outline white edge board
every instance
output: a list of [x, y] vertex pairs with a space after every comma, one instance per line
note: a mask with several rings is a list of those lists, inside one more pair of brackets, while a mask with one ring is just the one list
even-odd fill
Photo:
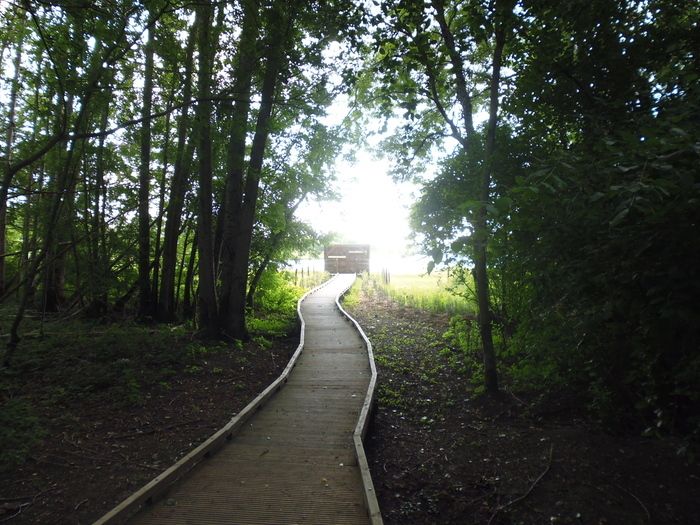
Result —
[[377, 372], [371, 343], [359, 324], [340, 304], [340, 300], [353, 286], [355, 279], [348, 286], [348, 287], [336, 296], [336, 305], [339, 310], [354, 326], [362, 338], [366, 347], [371, 372], [371, 376], [364, 402], [359, 417], [358, 422], [353, 434], [355, 453], [362, 479], [364, 494], [364, 498], [371, 525], [384, 525], [369, 467], [363, 445], [364, 440], [370, 421], [369, 417], [375, 400], [375, 391], [377, 379]]

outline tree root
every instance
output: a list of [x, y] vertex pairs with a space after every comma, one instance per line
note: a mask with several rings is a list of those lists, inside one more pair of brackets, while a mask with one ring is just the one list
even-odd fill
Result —
[[3, 523], [8, 521], [16, 517], [20, 514], [22, 513], [23, 509], [31, 505], [34, 502], [27, 502], [19, 505], [15, 513], [7, 517], [0, 519], [0, 523]]
[[652, 522], [651, 513], [641, 500], [634, 494], [620, 485], [614, 485], [619, 489], [627, 494], [633, 498], [645, 512], [648, 524]]
[[487, 522], [487, 525], [491, 525], [491, 524], [498, 514], [499, 512], [520, 502], [527, 498], [538, 484], [550, 470], [552, 462], [553, 450], [553, 444], [550, 446], [548, 462], [546, 467], [543, 471], [534, 481], [523, 495], [519, 496], [504, 504], [498, 505]]

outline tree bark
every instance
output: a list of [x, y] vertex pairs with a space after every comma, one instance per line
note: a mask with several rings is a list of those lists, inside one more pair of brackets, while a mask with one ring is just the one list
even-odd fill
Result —
[[193, 317], [194, 311], [194, 303], [193, 299], [194, 295], [193, 285], [195, 270], [195, 265], [197, 257], [198, 237], [196, 229], [190, 252], [185, 279], [183, 297], [182, 317], [187, 319]]
[[[105, 136], [99, 136], [96, 162], [95, 185], [93, 199], [92, 222], [92, 237], [90, 241], [93, 247], [92, 271], [94, 278], [94, 282], [89, 283], [92, 303], [88, 311], [97, 316], [105, 313], [108, 306], [108, 285], [109, 265], [106, 242], [104, 232], [106, 228], [104, 210], [106, 203], [105, 164]], [[109, 102], [105, 100], [100, 123], [100, 130], [103, 131], [108, 127], [109, 109]]]
[[[182, 247], [182, 253], [177, 272], [177, 280], [175, 288], [176, 292], [175, 294], [174, 309], [177, 310], [179, 301], [180, 291], [182, 288], [182, 280], [187, 258], [188, 248], [190, 241], [191, 228], [186, 225], [184, 229], [185, 235]], [[196, 250], [196, 239], [193, 243], [192, 250]]]
[[162, 152], [162, 168], [159, 192], [158, 211], [158, 217], [156, 223], [155, 248], [154, 253], [156, 254], [154, 262], [151, 289], [152, 296], [151, 303], [154, 313], [158, 302], [159, 290], [159, 284], [161, 261], [161, 251], [163, 218], [165, 205], [167, 174], [169, 163], [169, 156], [171, 139], [170, 126], [170, 115], [174, 93], [171, 92], [167, 105], [167, 111], [165, 119], [164, 138], [164, 144]]
[[211, 104], [210, 95], [212, 52], [212, 44], [210, 40], [210, 29], [212, 14], [211, 2], [207, 1], [197, 6], [196, 19], [198, 30], [199, 55], [198, 84], [199, 101], [196, 112], [196, 135], [198, 139], [199, 187], [198, 200], [199, 215], [198, 219], [199, 277], [198, 310], [199, 335], [204, 338], [215, 338], [219, 336], [218, 317], [214, 270], [212, 215], [212, 179]]
[[243, 189], [244, 193], [235, 237], [232, 243], [233, 251], [228, 250], [229, 255], [222, 266], [222, 282], [226, 294], [225, 303], [222, 296], [222, 315], [223, 327], [227, 334], [235, 339], [245, 340], [249, 338], [245, 317], [246, 295], [250, 249], [256, 209], [260, 177], [269, 131], [269, 123], [272, 111], [274, 97], [283, 60], [286, 43], [293, 17], [287, 12], [285, 2], [275, 2], [271, 15], [270, 27], [280, 28], [285, 27], [284, 35], [269, 35], [266, 66], [261, 93], [261, 99], [246, 177]]
[[[498, 395], [499, 389], [495, 349], [493, 341], [487, 254], [488, 241], [490, 234], [487, 218], [487, 206], [490, 202], [490, 188], [496, 144], [496, 133], [498, 114], [498, 99], [500, 91], [500, 79], [508, 10], [512, 11], [513, 5], [511, 0], [496, 0], [494, 12], [495, 35], [493, 52], [492, 71], [489, 88], [489, 118], [487, 126], [486, 146], [484, 162], [480, 171], [479, 190], [479, 205], [473, 225], [474, 273], [477, 302], [479, 330], [482, 346], [486, 391], [492, 395]], [[432, 0], [441, 34], [448, 53], [455, 82], [455, 91], [463, 116], [463, 124], [466, 136], [460, 141], [468, 158], [473, 158], [477, 150], [476, 136], [473, 121], [473, 104], [467, 85], [465, 65], [445, 15], [444, 0]]]
[[150, 283], [150, 219], [149, 206], [150, 184], [151, 133], [151, 123], [149, 117], [151, 113], [152, 103], [154, 56], [154, 24], [148, 29], [148, 38], [145, 47], [144, 88], [143, 95], [142, 118], [145, 118], [142, 126], [140, 140], [140, 159], [138, 205], [138, 224], [139, 238], [138, 262], [139, 304], [138, 315], [142, 320], [152, 315], [152, 299]]
[[[34, 201], [38, 199], [34, 194], [34, 176], [31, 171], [27, 177], [27, 195], [24, 207], [23, 219], [22, 240], [19, 269], [19, 281], [24, 283], [29, 266], [29, 253], [34, 251], [37, 232], [36, 229], [36, 222], [38, 207], [34, 205]], [[32, 142], [35, 142], [38, 132], [42, 127], [41, 119], [37, 113], [35, 113], [32, 129]], [[43, 184], [44, 168], [43, 164], [38, 168], [39, 175], [36, 187], [40, 193]], [[34, 93], [34, 103], [35, 107], [39, 107], [40, 95], [40, 85], [36, 83]], [[43, 62], [40, 61], [38, 65], [38, 75], [41, 79], [43, 68]], [[48, 117], [46, 120], [46, 127], [50, 129]], [[21, 286], [17, 289], [20, 290]]]
[[[54, 160], [49, 181], [49, 188], [53, 193], [49, 210], [44, 227], [43, 243], [44, 247], [40, 256], [45, 257], [45, 265], [43, 269], [42, 311], [54, 312], [58, 310], [65, 300], [64, 294], [65, 254], [60, 247], [67, 242], [68, 235], [67, 231], [72, 225], [70, 220], [67, 216], [68, 197], [77, 145], [76, 140], [72, 140], [68, 143], [62, 143], [56, 148]], [[83, 129], [83, 122], [87, 104], [86, 98], [80, 98], [80, 109], [73, 129], [78, 131]], [[70, 119], [73, 113], [73, 96], [69, 95], [66, 105], [67, 119]]]
[[20, 40], [17, 45], [13, 63], [14, 69], [14, 73], [11, 85], [6, 137], [6, 144], [5, 159], [6, 163], [2, 185], [0, 188], [0, 253], [4, 256], [0, 258], [0, 295], [5, 294], [6, 282], [6, 259], [5, 255], [7, 251], [6, 235], [7, 225], [7, 201], [9, 189], [12, 178], [10, 168], [12, 159], [14, 136], [16, 125], [15, 121], [22, 52], [22, 43]]
[[243, 196], [243, 188], [245, 169], [246, 140], [249, 120], [252, 78], [258, 59], [256, 47], [258, 28], [258, 12], [255, 2], [245, 0], [242, 4], [244, 11], [240, 41], [234, 73], [234, 90], [236, 101], [229, 110], [231, 114], [229, 129], [229, 141], [227, 151], [227, 175], [222, 209], [219, 215], [219, 225], [218, 229], [221, 233], [221, 242], [218, 250], [221, 281], [220, 292], [221, 316], [220, 323], [226, 331], [228, 307], [233, 289], [233, 269]]
[[193, 60], [196, 32], [196, 24], [192, 29], [188, 39], [186, 55], [186, 61], [183, 82], [183, 106], [178, 123], [178, 129], [177, 146], [174, 169], [166, 215], [166, 220], [163, 244], [161, 279], [158, 306], [158, 320], [169, 322], [175, 318], [175, 278], [177, 259], [177, 248], [181, 222], [181, 218], [188, 179], [194, 153], [194, 140], [190, 139], [188, 144], [187, 133], [190, 127], [189, 108], [192, 98], [192, 82]]
[[490, 304], [489, 279], [487, 265], [487, 244], [490, 233], [487, 221], [487, 211], [486, 206], [490, 201], [490, 188], [496, 149], [496, 134], [498, 118], [501, 70], [506, 31], [506, 2], [497, 0], [495, 8], [495, 39], [492, 59], [492, 72], [489, 89], [489, 117], [486, 134], [485, 160], [480, 183], [479, 208], [474, 226], [475, 246], [475, 283], [478, 306], [478, 320], [483, 349], [483, 356], [486, 391], [491, 394], [497, 394], [499, 390], [496, 359], [492, 333], [492, 316]]

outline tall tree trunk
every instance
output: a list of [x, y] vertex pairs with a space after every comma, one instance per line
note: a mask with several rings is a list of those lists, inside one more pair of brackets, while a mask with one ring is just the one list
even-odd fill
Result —
[[11, 166], [13, 149], [14, 135], [16, 124], [15, 120], [17, 100], [18, 93], [22, 52], [22, 43], [20, 40], [17, 45], [13, 63], [14, 69], [14, 73], [11, 85], [6, 138], [5, 160], [6, 162], [2, 184], [0, 187], [0, 295], [5, 294], [6, 282], [6, 261], [7, 245], [6, 241], [7, 219], [7, 202], [10, 184], [12, 183]]
[[92, 315], [98, 316], [106, 313], [108, 302], [107, 281], [109, 273], [109, 263], [107, 259], [105, 241], [102, 233], [105, 228], [103, 210], [105, 203], [105, 142], [106, 138], [103, 133], [107, 129], [109, 116], [109, 102], [105, 100], [100, 119], [99, 129], [101, 134], [98, 140], [98, 145], [96, 157], [95, 184], [92, 200], [92, 218], [91, 237], [88, 242], [92, 245], [92, 253], [91, 270], [93, 278], [89, 284], [90, 290], [91, 305], [88, 309]]
[[492, 334], [492, 324], [493, 318], [490, 305], [489, 280], [487, 266], [487, 245], [490, 233], [487, 221], [487, 205], [490, 201], [490, 189], [496, 149], [496, 135], [498, 119], [501, 69], [505, 39], [508, 10], [513, 8], [505, 6], [510, 2], [497, 0], [495, 8], [495, 37], [489, 93], [489, 117], [487, 127], [484, 167], [481, 174], [479, 199], [480, 203], [474, 228], [475, 244], [475, 283], [479, 313], [478, 318], [479, 328], [482, 341], [486, 391], [493, 395], [499, 392], [496, 358]]
[[158, 302], [161, 258], [161, 237], [165, 204], [167, 173], [169, 166], [169, 155], [171, 139], [170, 126], [170, 117], [174, 93], [171, 92], [167, 105], [166, 111], [164, 137], [164, 144], [162, 152], [162, 171], [159, 191], [158, 214], [156, 224], [155, 248], [154, 252], [156, 255], [154, 260], [151, 290], [152, 294], [151, 304], [154, 311]]
[[225, 313], [225, 327], [227, 334], [236, 339], [248, 339], [249, 335], [247, 330], [245, 316], [246, 294], [251, 241], [254, 224], [260, 177], [269, 130], [269, 120], [272, 108], [272, 99], [275, 91], [277, 78], [281, 61], [281, 56], [270, 57], [263, 84], [262, 101], [258, 116], [248, 169], [246, 175], [244, 200], [240, 215], [237, 238], [234, 243], [234, 256], [230, 276], [231, 286]]
[[195, 230], [194, 238], [192, 242], [192, 246], [190, 252], [185, 279], [183, 297], [183, 303], [182, 316], [186, 319], [192, 318], [194, 313], [194, 300], [193, 302], [194, 293], [193, 286], [195, 270], [195, 263], [197, 258], [198, 244], [199, 244], [197, 231]]
[[212, 46], [210, 39], [212, 8], [210, 0], [197, 6], [196, 17], [199, 49], [198, 90], [199, 99], [196, 112], [196, 134], [198, 141], [199, 184], [198, 203], [199, 214], [198, 221], [199, 277], [198, 310], [199, 334], [205, 338], [214, 338], [219, 336], [214, 270], [212, 214], [212, 158], [211, 125], [212, 108], [210, 87], [211, 83]]
[[229, 130], [229, 140], [227, 152], [227, 173], [222, 210], [219, 215], [219, 226], [217, 230], [221, 232], [221, 237], [219, 251], [221, 284], [220, 288], [221, 324], [227, 330], [228, 307], [233, 289], [233, 265], [237, 248], [236, 243], [243, 197], [243, 184], [245, 172], [246, 139], [248, 131], [252, 78], [258, 62], [257, 41], [259, 13], [255, 2], [246, 0], [242, 4], [244, 11], [241, 34], [234, 72], [234, 91], [236, 99], [232, 106]]
[[[70, 141], [60, 165], [54, 186], [55, 193], [46, 226], [48, 230], [44, 237], [45, 258], [44, 311], [57, 311], [65, 301], [66, 247], [70, 246], [73, 234], [74, 222], [75, 193], [80, 165], [81, 156], [86, 144], [85, 135], [90, 127], [91, 114], [94, 98], [99, 92], [97, 84], [103, 73], [110, 68], [105, 68], [102, 51], [104, 42], [96, 38], [95, 50], [90, 58], [86, 84], [78, 98], [78, 109], [73, 126], [74, 137]], [[71, 92], [66, 103], [66, 113], [70, 116], [75, 96]], [[77, 28], [73, 33], [80, 34]], [[77, 70], [73, 74], [78, 75]]]
[[175, 275], [177, 260], [177, 247], [185, 195], [194, 152], [195, 141], [191, 138], [188, 145], [187, 133], [189, 129], [189, 105], [192, 99], [192, 82], [193, 58], [197, 25], [194, 25], [188, 39], [186, 57], [185, 71], [183, 81], [183, 107], [179, 118], [176, 156], [167, 209], [163, 246], [161, 278], [158, 306], [158, 318], [162, 321], [173, 321], [175, 314]]
[[[180, 292], [182, 288], [182, 282], [183, 274], [186, 263], [189, 243], [190, 241], [191, 228], [186, 225], [184, 229], [185, 235], [182, 245], [182, 253], [177, 272], [177, 280], [175, 288], [175, 292], [174, 309], [177, 310], [179, 302]], [[196, 249], [194, 243], [192, 249]]]
[[[41, 292], [42, 308], [44, 312], [54, 312], [58, 310], [65, 300], [64, 294], [65, 274], [65, 252], [60, 248], [66, 244], [69, 234], [67, 230], [73, 225], [66, 215], [67, 201], [74, 160], [76, 156], [77, 140], [73, 139], [67, 145], [62, 142], [56, 150], [50, 178], [48, 185], [52, 193], [48, 213], [44, 227], [44, 248], [40, 256], [45, 256], [43, 272], [43, 284]], [[72, 130], [77, 132], [82, 129], [82, 122], [85, 111], [84, 100], [80, 100], [80, 109]], [[74, 97], [69, 95], [66, 105], [69, 120], [73, 116]]]
[[227, 334], [235, 339], [249, 339], [245, 318], [246, 298], [250, 249], [256, 209], [260, 177], [269, 131], [269, 121], [271, 116], [274, 96], [277, 86], [292, 19], [291, 13], [287, 12], [285, 3], [280, 1], [275, 3], [271, 13], [270, 27], [285, 28], [283, 35], [270, 35], [266, 57], [266, 66], [261, 93], [261, 101], [243, 191], [243, 199], [240, 209], [240, 215], [232, 244], [233, 250], [225, 260], [227, 266], [222, 266], [222, 286], [226, 294], [226, 301], [222, 300], [222, 315], [223, 327]]
[[148, 38], [145, 49], [144, 85], [142, 115], [143, 121], [140, 140], [140, 161], [139, 178], [138, 207], [139, 244], [138, 257], [139, 307], [138, 311], [139, 317], [143, 319], [152, 315], [150, 280], [150, 222], [149, 205], [150, 183], [151, 131], [151, 123], [149, 117], [151, 113], [152, 103], [154, 48], [154, 26], [152, 25], [148, 31]]
[[[36, 234], [36, 227], [32, 228], [35, 221], [37, 207], [33, 202], [39, 198], [34, 196], [34, 176], [32, 171], [29, 171], [27, 178], [27, 194], [24, 206], [21, 250], [19, 268], [19, 281], [23, 282], [26, 278], [29, 265], [29, 253], [35, 249], [32, 241]], [[32, 129], [32, 143], [36, 140], [37, 134], [41, 127], [41, 119], [35, 111]], [[34, 103], [35, 107], [39, 107], [40, 95], [40, 86], [36, 83], [34, 93]], [[38, 170], [39, 174], [39, 179], [37, 187], [40, 192], [43, 183], [44, 161]], [[38, 65], [38, 75], [41, 79], [44, 64], [40, 61]], [[34, 235], [30, 235], [33, 231]], [[17, 289], [20, 290], [21, 286]]]
[[[490, 186], [492, 174], [498, 111], [501, 67], [505, 37], [506, 17], [510, 0], [496, 0], [494, 17], [495, 37], [489, 95], [490, 99], [485, 158], [479, 181], [479, 205], [473, 225], [474, 261], [474, 272], [478, 314], [478, 323], [482, 346], [486, 392], [495, 396], [499, 391], [496, 359], [492, 331], [492, 315], [490, 305], [489, 278], [487, 268], [487, 247], [490, 234], [487, 219], [487, 207], [490, 203]], [[445, 15], [444, 0], [432, 0], [441, 34], [449, 55], [455, 82], [455, 90], [462, 112], [466, 137], [461, 143], [468, 158], [473, 158], [477, 151], [477, 144], [473, 121], [473, 103], [468, 91], [465, 66], [456, 44], [454, 36]]]

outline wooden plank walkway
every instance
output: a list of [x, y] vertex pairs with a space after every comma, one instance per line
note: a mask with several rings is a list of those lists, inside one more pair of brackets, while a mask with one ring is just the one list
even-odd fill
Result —
[[358, 418], [366, 419], [374, 383], [372, 379], [371, 349], [353, 322], [349, 322], [336, 305], [336, 298], [352, 284], [355, 275], [338, 275], [307, 296], [300, 304], [300, 313], [305, 323], [302, 339], [303, 349], [288, 377], [287, 383], [233, 433], [226, 436], [229, 440], [216, 454], [202, 461], [155, 503], [146, 506], [128, 521], [135, 524], [334, 524], [382, 524], [360, 441], [367, 424], [358, 424]]

